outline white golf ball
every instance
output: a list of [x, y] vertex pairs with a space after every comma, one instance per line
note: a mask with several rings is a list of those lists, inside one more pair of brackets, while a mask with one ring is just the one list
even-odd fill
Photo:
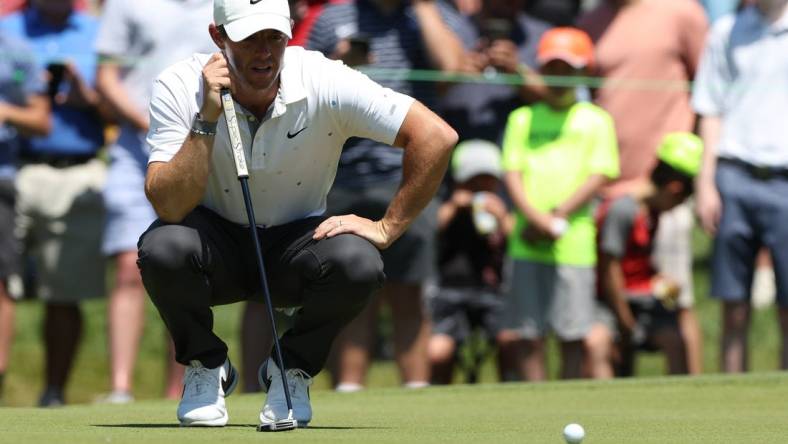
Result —
[[571, 423], [564, 428], [563, 433], [565, 439], [567, 443], [574, 444], [581, 443], [585, 435], [585, 431], [581, 425], [575, 423]]

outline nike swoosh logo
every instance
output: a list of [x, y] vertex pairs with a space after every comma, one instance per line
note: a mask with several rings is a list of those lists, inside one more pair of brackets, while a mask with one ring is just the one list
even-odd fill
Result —
[[258, 3], [263, 0], [250, 0], [250, 4], [253, 5], [257, 4]]
[[288, 139], [291, 139], [295, 137], [307, 128], [308, 127], [305, 127], [292, 134], [288, 131], [288, 132], [286, 135]]

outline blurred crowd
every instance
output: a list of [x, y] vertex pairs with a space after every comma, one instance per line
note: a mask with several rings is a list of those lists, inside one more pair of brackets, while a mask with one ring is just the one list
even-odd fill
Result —
[[[475, 383], [481, 363], [494, 355], [501, 381], [546, 379], [546, 339], [552, 334], [559, 345], [561, 378], [605, 378], [636, 375], [636, 355], [643, 352], [664, 354], [667, 374], [702, 373], [703, 340], [694, 306], [691, 233], [696, 222], [713, 237], [710, 295], [721, 302], [720, 368], [728, 373], [748, 370], [748, 331], [753, 303], [775, 296], [781, 340], [779, 367], [788, 369], [788, 255], [784, 216], [788, 216], [788, 150], [782, 118], [787, 109], [788, 0], [290, 0], [295, 27], [291, 44], [318, 51], [365, 72], [382, 85], [415, 97], [442, 116], [461, 136], [441, 191], [400, 240], [383, 252], [387, 282], [378, 296], [336, 341], [329, 368], [336, 391], [363, 390], [371, 361], [381, 355], [393, 355], [404, 387], [451, 383], [457, 373]], [[81, 301], [108, 296], [109, 389], [99, 402], [132, 403], [134, 370], [145, 320], [145, 292], [136, 263], [138, 237], [157, 217], [145, 197], [144, 179], [147, 163], [148, 102], [153, 80], [166, 67], [197, 52], [217, 52], [206, 29], [212, 20], [212, 0], [3, 0], [0, 7], [0, 391], [13, 343], [15, 300], [30, 296], [46, 305], [42, 325], [46, 360], [40, 406], [61, 406], [83, 326]], [[347, 140], [326, 211], [380, 219], [402, 178], [402, 151], [365, 139]], [[249, 300], [240, 321], [244, 390], [259, 391], [256, 371], [271, 349], [265, 307]], [[168, 344], [165, 397], [180, 398], [183, 367], [175, 362], [170, 338]], [[381, 336], [381, 313], [390, 328]]]

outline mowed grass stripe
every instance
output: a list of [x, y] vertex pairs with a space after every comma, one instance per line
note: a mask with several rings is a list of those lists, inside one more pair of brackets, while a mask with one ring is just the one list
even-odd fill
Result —
[[586, 428], [586, 443], [783, 443], [788, 441], [788, 374], [772, 373], [737, 376], [714, 376], [605, 381], [554, 382], [541, 384], [502, 384], [438, 387], [415, 391], [399, 389], [374, 389], [354, 394], [339, 394], [328, 391], [314, 391], [313, 398], [315, 417], [309, 429], [283, 433], [257, 433], [254, 429], [263, 395], [232, 396], [228, 400], [231, 418], [229, 426], [223, 429], [180, 429], [175, 419], [176, 402], [146, 401], [127, 406], [76, 406], [53, 410], [22, 408], [0, 408], [0, 441], [18, 444], [47, 442], [62, 443], [136, 443], [297, 442], [346, 443], [392, 442], [508, 443], [515, 442], [562, 443], [561, 431], [567, 423], [578, 422]]

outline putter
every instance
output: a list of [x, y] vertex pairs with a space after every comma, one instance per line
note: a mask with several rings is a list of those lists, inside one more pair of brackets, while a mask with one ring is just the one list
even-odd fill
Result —
[[259, 425], [257, 431], [284, 431], [297, 429], [297, 422], [293, 417], [293, 409], [285, 372], [273, 311], [271, 297], [269, 292], [261, 248], [258, 237], [254, 213], [248, 185], [248, 173], [245, 156], [232, 97], [229, 89], [221, 89], [221, 100], [230, 138], [232, 154], [234, 159], [238, 178], [241, 185], [243, 196], [251, 233], [254, 244], [258, 269], [262, 285], [263, 293], [274, 340], [275, 357], [282, 376], [282, 380], [288, 411], [288, 417], [267, 425]]

